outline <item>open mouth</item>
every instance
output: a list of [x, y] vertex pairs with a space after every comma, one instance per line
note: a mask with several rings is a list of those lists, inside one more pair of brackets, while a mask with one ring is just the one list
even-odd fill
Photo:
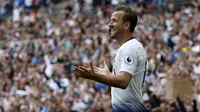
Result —
[[111, 34], [115, 33], [116, 30], [114, 29], [110, 29]]

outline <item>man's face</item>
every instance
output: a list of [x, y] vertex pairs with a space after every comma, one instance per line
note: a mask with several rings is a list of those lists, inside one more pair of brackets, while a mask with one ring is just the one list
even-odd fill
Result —
[[113, 39], [117, 39], [121, 37], [124, 32], [124, 27], [123, 20], [122, 20], [124, 12], [122, 11], [116, 11], [112, 14], [111, 19], [109, 24], [110, 32], [110, 37]]

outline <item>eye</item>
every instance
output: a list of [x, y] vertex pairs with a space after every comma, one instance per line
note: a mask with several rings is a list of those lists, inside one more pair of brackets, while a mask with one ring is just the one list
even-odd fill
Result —
[[114, 17], [113, 22], [117, 22], [117, 18], [116, 20]]
[[117, 20], [116, 19], [112, 19], [111, 22], [117, 22]]
[[115, 22], [118, 20], [115, 18], [111, 18], [110, 21]]

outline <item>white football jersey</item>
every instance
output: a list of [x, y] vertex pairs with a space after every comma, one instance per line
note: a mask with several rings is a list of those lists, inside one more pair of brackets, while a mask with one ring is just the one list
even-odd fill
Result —
[[142, 92], [142, 88], [144, 80], [146, 69], [146, 52], [141, 43], [134, 38], [132, 38], [126, 42], [119, 48], [115, 58], [113, 62], [113, 71], [112, 71], [114, 75], [118, 75], [123, 71], [130, 73], [132, 76], [132, 78], [129, 83], [126, 89], [117, 88], [115, 87], [111, 87], [112, 102], [113, 110], [115, 112], [145, 112], [147, 111], [144, 105], [143, 106]]

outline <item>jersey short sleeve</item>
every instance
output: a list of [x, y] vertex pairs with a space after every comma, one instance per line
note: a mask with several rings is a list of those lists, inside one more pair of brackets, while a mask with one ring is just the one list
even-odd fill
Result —
[[135, 48], [127, 48], [129, 49], [124, 48], [120, 53], [120, 58], [121, 56], [120, 62], [121, 60], [120, 72], [123, 71], [130, 73], [132, 75], [136, 75], [134, 74], [137, 64], [138, 58], [137, 49]]

